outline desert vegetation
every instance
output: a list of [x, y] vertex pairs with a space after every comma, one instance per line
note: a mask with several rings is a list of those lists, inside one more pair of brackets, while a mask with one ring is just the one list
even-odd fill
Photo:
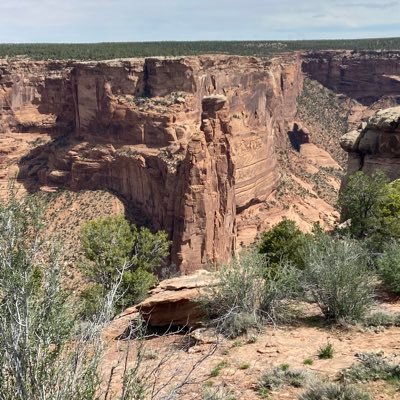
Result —
[[[86, 253], [92, 262], [101, 263], [97, 257], [102, 258], [101, 264], [109, 274], [102, 274], [102, 296], [97, 299], [96, 309], [84, 323], [81, 318], [79, 301], [63, 288], [64, 271], [59, 261], [59, 245], [56, 240], [49, 246], [43, 224], [45, 203], [40, 196], [28, 196], [20, 201], [13, 194], [8, 202], [0, 204], [0, 400], [34, 400], [39, 399], [92, 400], [117, 399], [121, 400], [166, 399], [178, 398], [182, 387], [192, 384], [191, 375], [198, 365], [212, 353], [213, 349], [185, 371], [169, 371], [168, 365], [173, 356], [169, 350], [155, 356], [145, 348], [146, 328], [139, 319], [131, 329], [131, 334], [136, 339], [133, 345], [129, 345], [111, 367], [105, 371], [101, 368], [106, 349], [106, 342], [103, 333], [119, 306], [119, 301], [127, 294], [121, 288], [125, 281], [124, 273], [133, 273], [133, 264], [137, 269], [149, 270], [162, 258], [169, 245], [163, 233], [152, 234], [147, 230], [129, 226], [121, 216], [97, 220], [85, 226], [83, 236]], [[156, 358], [156, 367], [144, 368], [146, 360]], [[159, 377], [163, 370], [168, 370], [168, 380], [160, 382]], [[111, 271], [105, 268], [111, 260], [116, 262], [115, 270]], [[116, 373], [121, 383], [115, 387], [114, 380]], [[94, 266], [91, 271], [94, 277], [100, 277]], [[104, 238], [105, 234], [109, 235], [107, 248]], [[119, 261], [124, 266], [119, 268]]]
[[160, 266], [163, 260], [168, 256], [170, 243], [165, 232], [152, 233], [147, 227], [138, 228], [134, 225], [130, 225], [122, 215], [101, 218], [87, 222], [81, 229], [81, 240], [86, 260], [81, 267], [83, 274], [91, 284], [82, 294], [85, 303], [84, 308], [86, 314], [96, 312], [96, 305], [101, 304], [101, 300], [111, 289], [119, 274], [121, 278], [116, 304], [119, 310], [138, 303], [145, 298], [149, 288], [156, 283], [154, 269]]
[[400, 46], [400, 38], [378, 38], [374, 39], [344, 40], [309, 40], [287, 41], [224, 41], [164, 42], [140, 42], [77, 44], [0, 44], [0, 57], [24, 55], [39, 60], [56, 59], [105, 60], [103, 59], [161, 56], [174, 56], [208, 54], [226, 54], [260, 56], [268, 56], [278, 53], [301, 50], [316, 50], [339, 49], [359, 51], [380, 50], [398, 50]]
[[[398, 197], [398, 182], [389, 183], [383, 173], [378, 172], [371, 176], [358, 173], [351, 177], [347, 186], [341, 193], [339, 203], [342, 208], [342, 216], [346, 223], [332, 232], [325, 232], [317, 225], [311, 233], [302, 233], [293, 221], [284, 220], [262, 235], [257, 245], [239, 255], [219, 271], [219, 284], [209, 292], [211, 325], [215, 324], [223, 335], [232, 338], [262, 330], [265, 325], [295, 324], [299, 316], [299, 304], [312, 304], [318, 307], [326, 325], [345, 326], [361, 326], [384, 329], [399, 326], [398, 313], [372, 312], [377, 290], [382, 284], [393, 294], [399, 293], [398, 223], [399, 219]], [[359, 354], [360, 363], [340, 373], [341, 383], [328, 382], [320, 378], [309, 381], [301, 371], [293, 370], [283, 364], [260, 377], [258, 389], [261, 397], [270, 398], [271, 392], [285, 385], [308, 388], [299, 399], [372, 399], [371, 395], [359, 384], [376, 380], [386, 381], [397, 387], [399, 365], [395, 358], [391, 359], [379, 355]], [[322, 360], [328, 360], [335, 357], [336, 348], [329, 340], [317, 350], [315, 357]], [[311, 357], [303, 361], [304, 366], [312, 366], [314, 361]]]
[[[222, 358], [209, 364], [201, 390], [202, 399], [237, 399], [234, 388], [212, 384], [233, 369], [253, 375], [254, 367], [250, 361], [232, 359], [229, 353], [253, 346], [258, 346], [258, 336], [267, 329], [302, 324], [302, 307], [311, 306], [318, 312], [322, 327], [329, 329], [380, 329], [387, 330], [399, 326], [399, 314], [372, 310], [378, 287], [394, 294], [399, 292], [398, 253], [398, 182], [389, 183], [381, 172], [369, 177], [357, 172], [342, 192], [340, 198], [345, 224], [332, 232], [324, 232], [318, 224], [310, 233], [303, 233], [293, 221], [284, 220], [262, 235], [257, 243], [244, 250], [216, 272], [217, 282], [203, 293], [201, 301], [207, 315], [206, 330], [216, 335], [210, 350], [203, 355], [185, 372], [164, 375], [161, 371], [173, 363], [173, 346], [164, 354], [146, 350], [147, 326], [138, 318], [132, 326], [125, 345], [118, 350], [124, 354], [115, 365], [105, 371], [101, 367], [106, 348], [102, 333], [117, 312], [142, 300], [157, 280], [156, 271], [168, 257], [170, 243], [165, 232], [152, 232], [148, 228], [132, 225], [121, 215], [98, 218], [83, 224], [80, 235], [84, 258], [79, 267], [87, 286], [78, 299], [63, 287], [64, 272], [59, 260], [59, 245], [45, 243], [44, 197], [29, 196], [21, 200], [11, 196], [9, 202], [0, 204], [0, 321], [2, 328], [0, 335], [0, 399], [36, 399], [45, 396], [51, 399], [130, 399], [134, 400], [178, 398], [184, 387], [194, 384], [190, 377], [199, 365], [216, 351], [221, 343], [230, 343], [221, 353]], [[335, 382], [314, 371], [314, 364], [336, 360], [340, 347], [328, 337], [324, 342], [316, 343], [312, 352], [302, 354], [295, 366], [285, 362], [264, 370], [253, 378], [255, 396], [268, 399], [283, 390], [288, 390], [301, 400], [346, 399], [373, 399], [366, 385], [377, 381], [387, 383], [396, 394], [399, 389], [399, 364], [397, 358], [378, 353], [357, 353], [358, 362], [340, 371]], [[120, 385], [114, 386], [114, 375], [119, 370], [123, 371]], [[151, 364], [150, 370], [142, 368]]]

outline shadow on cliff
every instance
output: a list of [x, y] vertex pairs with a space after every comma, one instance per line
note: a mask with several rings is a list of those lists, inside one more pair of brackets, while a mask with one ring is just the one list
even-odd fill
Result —
[[294, 123], [292, 130], [288, 132], [288, 137], [293, 149], [299, 152], [302, 144], [305, 144], [310, 142], [309, 138], [309, 134], [302, 129], [301, 129], [297, 123]]
[[140, 226], [145, 226], [154, 229], [151, 219], [144, 213], [144, 211], [133, 202], [128, 200], [122, 195], [113, 189], [106, 187], [99, 187], [83, 188], [79, 190], [73, 190], [70, 185], [70, 182], [63, 183], [51, 182], [43, 182], [45, 172], [50, 162], [54, 163], [54, 149], [59, 152], [67, 153], [77, 144], [70, 140], [68, 135], [58, 134], [54, 134], [51, 141], [44, 144], [39, 144], [33, 148], [18, 161], [19, 169], [16, 179], [18, 183], [22, 184], [26, 191], [30, 194], [41, 192], [54, 192], [68, 190], [76, 192], [83, 191], [92, 191], [101, 190], [106, 191], [114, 195], [124, 206], [125, 216], [130, 222]]

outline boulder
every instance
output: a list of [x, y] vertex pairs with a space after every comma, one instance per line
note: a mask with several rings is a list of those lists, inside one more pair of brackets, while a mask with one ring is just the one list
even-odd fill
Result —
[[372, 117], [368, 120], [367, 125], [368, 129], [391, 132], [396, 130], [400, 131], [400, 106], [380, 110]]
[[151, 292], [150, 296], [136, 307], [140, 314], [150, 327], [161, 327], [176, 326], [193, 327], [199, 325], [204, 317], [204, 310], [200, 304], [200, 300], [204, 293], [206, 288], [214, 285], [216, 281], [214, 274], [204, 270], [198, 270], [194, 275], [183, 276], [166, 280], [162, 282]]
[[348, 152], [354, 151], [358, 148], [358, 144], [360, 140], [360, 131], [356, 130], [354, 130], [349, 132], [342, 136], [340, 140], [340, 144], [343, 149], [344, 150]]

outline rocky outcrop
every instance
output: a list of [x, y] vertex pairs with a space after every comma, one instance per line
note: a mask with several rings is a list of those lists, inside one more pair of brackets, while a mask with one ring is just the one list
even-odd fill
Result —
[[358, 130], [352, 131], [344, 135], [341, 139], [341, 145], [343, 149], [349, 153], [348, 172], [348, 176], [358, 171], [362, 171], [367, 174], [371, 174], [378, 170], [382, 170], [391, 181], [400, 178], [400, 106], [378, 111], [375, 115], [362, 124]]
[[12, 130], [20, 132], [25, 132], [29, 131], [38, 132], [61, 130], [70, 131], [74, 129], [74, 107], [72, 85], [70, 77], [72, 67], [70, 62], [56, 62], [34, 61], [27, 59], [19, 59], [15, 61], [0, 60], [0, 132]]
[[303, 56], [304, 61], [302, 66], [303, 70], [310, 78], [318, 81], [328, 88], [333, 90], [338, 93], [342, 93], [364, 105], [370, 105], [385, 96], [393, 96], [400, 100], [400, 52], [372, 52], [365, 51], [361, 52], [349, 51], [320, 51], [318, 52], [308, 53]]
[[205, 296], [207, 289], [216, 284], [215, 276], [211, 273], [204, 270], [199, 270], [195, 274], [166, 280], [161, 282], [156, 288], [152, 290], [148, 298], [136, 307], [137, 312], [142, 316], [149, 326], [154, 327], [167, 327], [173, 325], [185, 327], [193, 327], [202, 322], [205, 316], [205, 311], [201, 304], [201, 298]]

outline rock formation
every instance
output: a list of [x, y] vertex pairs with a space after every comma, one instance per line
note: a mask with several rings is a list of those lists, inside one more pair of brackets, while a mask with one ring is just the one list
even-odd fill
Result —
[[[26, 59], [0, 60], [0, 139], [4, 147], [0, 164], [0, 189], [4, 189], [11, 170], [28, 191], [53, 190], [62, 187], [76, 191], [83, 190], [107, 189], [118, 195], [135, 208], [137, 216], [153, 228], [167, 230], [173, 243], [171, 260], [184, 273], [189, 273], [208, 262], [224, 262], [243, 244], [250, 244], [260, 231], [277, 222], [284, 216], [294, 219], [307, 230], [315, 220], [331, 225], [337, 217], [334, 196], [339, 186], [340, 167], [328, 142], [321, 137], [313, 144], [313, 134], [297, 117], [297, 98], [302, 93], [304, 73], [330, 87], [348, 94], [352, 99], [366, 103], [383, 95], [390, 95], [393, 102], [398, 91], [398, 53], [361, 56], [361, 67], [356, 56], [347, 52], [326, 52], [303, 54], [288, 54], [265, 60], [252, 57], [220, 56], [132, 59], [95, 62], [60, 61], [34, 61]], [[369, 85], [366, 74], [373, 70], [374, 80]], [[28, 144], [21, 144], [25, 137], [30, 139]], [[362, 77], [360, 83], [355, 82], [358, 74]]]
[[195, 57], [116, 61], [96, 63], [34, 63], [31, 72], [26, 61], [4, 63], [1, 80], [3, 109], [2, 120], [11, 131], [48, 131], [55, 139], [30, 151], [21, 164], [19, 179], [36, 183], [35, 191], [39, 186], [54, 187], [67, 186], [73, 190], [106, 188], [116, 192], [135, 205], [155, 229], [166, 229], [173, 240], [172, 259], [184, 272], [190, 272], [208, 261], [225, 261], [236, 248], [237, 216], [251, 205], [262, 204], [275, 188], [278, 180], [277, 161], [273, 144], [285, 136], [296, 113], [296, 98], [301, 90], [301, 72], [298, 55], [287, 58], [277, 58], [267, 62], [253, 58], [239, 57]]
[[304, 56], [303, 71], [322, 84], [338, 93], [342, 93], [364, 105], [370, 105], [385, 96], [393, 96], [400, 100], [400, 52], [388, 52], [365, 51], [361, 52], [349, 51], [344, 52], [330, 51], [320, 51], [313, 53], [308, 53]]
[[367, 174], [371, 174], [378, 170], [382, 170], [391, 181], [400, 178], [400, 106], [377, 111], [377, 113], [361, 125], [359, 129], [347, 133], [341, 139], [341, 145], [343, 149], [349, 153], [348, 169], [347, 174], [350, 175], [358, 171], [362, 171]]
[[[200, 270], [191, 275], [169, 279], [161, 282], [156, 288], [152, 290], [148, 298], [136, 307], [137, 312], [143, 317], [149, 326], [156, 327], [167, 327], [170, 325], [175, 325], [189, 327], [193, 327], [200, 323], [204, 320], [205, 309], [200, 305], [201, 297], [205, 295], [207, 289], [216, 284], [215, 277], [211, 272]], [[128, 314], [133, 310], [129, 310], [120, 316]]]

